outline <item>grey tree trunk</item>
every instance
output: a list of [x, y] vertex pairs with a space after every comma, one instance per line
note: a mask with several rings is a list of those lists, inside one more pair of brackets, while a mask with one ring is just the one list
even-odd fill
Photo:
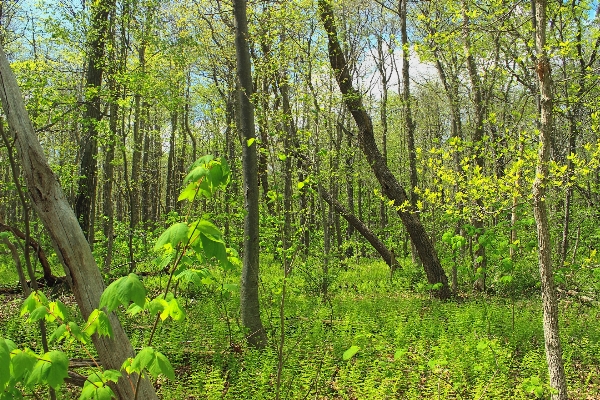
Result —
[[[105, 287], [102, 277], [79, 223], [66, 198], [56, 177], [51, 170], [36, 135], [24, 105], [21, 93], [2, 47], [0, 47], [0, 96], [10, 129], [14, 135], [26, 182], [33, 206], [49, 233], [56, 252], [64, 267], [67, 279], [72, 289], [83, 317], [87, 319], [91, 312], [98, 307], [100, 296]], [[126, 358], [134, 356], [133, 349], [117, 317], [111, 313], [110, 319], [114, 335], [111, 339], [94, 335], [92, 339], [101, 360], [105, 368], [119, 370]], [[133, 390], [129, 381], [122, 378], [114, 388], [116, 394], [122, 399], [130, 399], [134, 397]], [[148, 399], [157, 399], [154, 389], [148, 380], [143, 380], [140, 386], [139, 398]]]
[[237, 66], [238, 91], [239, 129], [242, 139], [243, 180], [246, 212], [244, 223], [243, 263], [240, 292], [241, 314], [242, 325], [248, 330], [247, 342], [251, 346], [257, 348], [264, 348], [267, 343], [267, 338], [260, 316], [258, 285], [259, 273], [259, 196], [258, 184], [257, 147], [255, 135], [254, 110], [251, 100], [253, 89], [249, 48], [247, 40], [248, 36], [246, 6], [246, 0], [234, 0], [233, 5], [235, 24], [235, 39]]
[[543, 323], [546, 355], [550, 379], [550, 385], [556, 392], [550, 396], [554, 400], [568, 400], [565, 372], [562, 359], [562, 353], [559, 330], [558, 306], [553, 279], [551, 253], [550, 230], [547, 212], [548, 207], [545, 201], [549, 170], [548, 166], [553, 128], [553, 100], [550, 64], [546, 48], [546, 0], [532, 0], [534, 22], [537, 62], [536, 68], [540, 95], [540, 111], [539, 146], [535, 179], [532, 188], [534, 212], [537, 227], [539, 267], [541, 282], [543, 313]]

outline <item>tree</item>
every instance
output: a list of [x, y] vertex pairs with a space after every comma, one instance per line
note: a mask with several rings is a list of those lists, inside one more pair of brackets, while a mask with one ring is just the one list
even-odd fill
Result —
[[562, 351], [559, 333], [558, 306], [553, 279], [550, 234], [550, 228], [548, 218], [548, 208], [546, 200], [546, 187], [548, 183], [551, 136], [553, 131], [553, 100], [550, 62], [548, 57], [546, 45], [546, 0], [533, 0], [532, 7], [535, 36], [537, 64], [534, 66], [537, 72], [540, 97], [540, 108], [539, 145], [535, 180], [532, 188], [534, 212], [537, 228], [539, 267], [541, 282], [545, 347], [551, 386], [556, 392], [552, 394], [552, 400], [564, 400], [568, 399], [566, 380], [562, 357]]
[[436, 296], [442, 299], [450, 298], [451, 294], [446, 275], [442, 267], [434, 247], [419, 218], [410, 205], [409, 199], [404, 189], [399, 183], [389, 169], [375, 142], [372, 122], [363, 105], [362, 96], [353, 86], [345, 56], [342, 52], [335, 27], [333, 9], [329, 0], [319, 0], [319, 14], [328, 37], [329, 59], [345, 103], [352, 115], [358, 127], [359, 133], [358, 137], [361, 148], [371, 168], [382, 187], [384, 193], [394, 204], [402, 221], [408, 232], [421, 260], [430, 284], [437, 286]]
[[115, 0], [101, 0], [92, 4], [91, 8], [92, 18], [92, 24], [90, 28], [88, 45], [86, 82], [87, 96], [84, 117], [84, 123], [85, 133], [82, 144], [82, 152], [79, 183], [75, 208], [77, 217], [89, 243], [93, 245], [94, 231], [94, 214], [97, 180], [98, 129], [97, 125], [103, 116], [100, 107], [100, 90], [104, 68], [103, 63], [104, 51], [109, 29], [109, 17], [111, 10], [115, 5]]
[[241, 314], [242, 323], [248, 330], [248, 343], [255, 348], [264, 348], [267, 343], [266, 335], [260, 316], [258, 289], [259, 269], [259, 206], [258, 173], [254, 116], [254, 110], [251, 100], [253, 89], [250, 55], [248, 44], [248, 32], [245, 0], [234, 0], [233, 7], [235, 22], [235, 44], [236, 50], [238, 90], [237, 97], [239, 114], [238, 120], [242, 141], [243, 179], [246, 214], [244, 220], [243, 263], [240, 292]]

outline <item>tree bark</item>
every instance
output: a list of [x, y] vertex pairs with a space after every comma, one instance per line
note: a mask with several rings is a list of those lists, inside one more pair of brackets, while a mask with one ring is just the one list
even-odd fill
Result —
[[319, 0], [319, 13], [328, 36], [328, 45], [330, 62], [333, 69], [345, 103], [352, 114], [358, 127], [359, 132], [358, 137], [361, 148], [369, 164], [382, 187], [385, 195], [394, 202], [395, 207], [398, 207], [398, 213], [409, 234], [421, 260], [430, 284], [442, 284], [434, 294], [441, 299], [448, 299], [451, 295], [447, 277], [442, 267], [432, 242], [425, 230], [419, 218], [410, 205], [409, 199], [404, 189], [399, 183], [387, 166], [375, 142], [372, 122], [362, 103], [362, 95], [353, 87], [345, 58], [341, 50], [334, 21], [332, 6], [329, 0]]
[[556, 392], [551, 395], [553, 400], [567, 400], [567, 386], [562, 357], [562, 352], [559, 331], [558, 304], [553, 279], [550, 234], [550, 230], [547, 212], [546, 189], [548, 183], [550, 150], [551, 150], [551, 138], [553, 130], [553, 99], [550, 64], [546, 48], [546, 0], [532, 0], [537, 58], [536, 68], [540, 95], [540, 107], [539, 147], [537, 160], [536, 175], [532, 188], [534, 212], [537, 227], [539, 267], [541, 282], [545, 347], [551, 386]]
[[[15, 136], [17, 149], [21, 160], [30, 196], [34, 207], [49, 233], [58, 256], [63, 264], [67, 277], [84, 319], [88, 318], [92, 311], [98, 307], [100, 296], [104, 289], [104, 282], [79, 223], [67, 201], [56, 177], [51, 170], [36, 135], [24, 105], [22, 96], [3, 49], [0, 46], [0, 95], [9, 126]], [[113, 338], [93, 336], [93, 341], [103, 364], [106, 368], [119, 370], [126, 358], [133, 356], [133, 349], [117, 317], [111, 313], [110, 318], [113, 331]], [[121, 378], [113, 390], [122, 399], [131, 399], [134, 395], [130, 382]], [[139, 398], [150, 399], [157, 399], [154, 389], [148, 380], [142, 380]]]
[[[465, 57], [473, 95], [473, 101], [475, 109], [475, 126], [473, 132], [473, 141], [475, 162], [479, 173], [483, 175], [484, 171], [483, 144], [485, 107], [482, 94], [481, 81], [474, 58], [471, 51], [469, 18], [467, 14], [466, 2], [463, 2], [463, 22], [464, 44]], [[477, 246], [473, 263], [473, 269], [474, 273], [477, 278], [474, 284], [475, 289], [481, 291], [485, 290], [486, 280], [486, 258], [485, 247], [480, 243], [479, 238], [484, 234], [484, 225], [481, 216], [479, 215], [483, 208], [483, 203], [481, 199], [477, 199], [476, 203], [478, 208], [474, 214], [472, 220], [473, 226], [477, 229], [473, 239]]]
[[249, 48], [247, 40], [248, 34], [246, 8], [246, 0], [234, 0], [233, 5], [235, 24], [235, 39], [237, 66], [237, 77], [239, 85], [238, 96], [238, 107], [240, 114], [238, 120], [240, 124], [239, 128], [242, 140], [243, 182], [244, 188], [246, 216], [244, 220], [243, 263], [240, 292], [241, 319], [244, 327], [248, 329], [247, 341], [250, 346], [261, 349], [267, 345], [267, 337], [260, 316], [258, 285], [259, 274], [259, 201], [257, 155], [257, 145], [255, 135], [254, 110], [251, 100], [253, 89]]
[[110, 11], [115, 5], [115, 0], [102, 0], [92, 5], [92, 26], [89, 34], [88, 55], [88, 63], [86, 79], [86, 88], [90, 91], [91, 95], [86, 101], [84, 117], [85, 132], [82, 144], [82, 153], [76, 203], [75, 208], [77, 218], [89, 243], [93, 245], [94, 231], [94, 205], [96, 193], [97, 181], [98, 130], [97, 125], [102, 117], [100, 106], [100, 90], [102, 81], [104, 49], [109, 28], [109, 18]]
[[378, 237], [374, 235], [372, 231], [365, 224], [346, 208], [319, 184], [318, 191], [322, 198], [355, 229], [366, 239], [381, 256], [388, 266], [393, 269], [396, 269], [395, 259], [392, 253]]

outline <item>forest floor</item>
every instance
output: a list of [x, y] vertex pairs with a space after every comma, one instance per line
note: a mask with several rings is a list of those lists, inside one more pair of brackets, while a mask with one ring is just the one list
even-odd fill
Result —
[[[415, 291], [409, 271], [402, 271], [390, 282], [388, 268], [382, 263], [364, 261], [338, 270], [331, 279], [329, 297], [324, 301], [319, 294], [318, 271], [305, 264], [297, 267], [286, 281], [286, 297], [283, 324], [284, 343], [281, 358], [277, 349], [281, 336], [280, 305], [283, 281], [281, 270], [275, 263], [263, 267], [261, 310], [271, 346], [267, 350], [257, 351], [246, 348], [239, 324], [237, 296], [226, 295], [213, 288], [180, 288], [179, 294], [188, 316], [181, 322], [167, 322], [161, 325], [152, 346], [166, 355], [175, 369], [176, 381], [159, 378], [155, 383], [162, 399], [274, 399], [278, 397], [282, 399], [520, 399], [547, 398], [550, 392], [545, 359], [540, 299], [535, 295], [508, 298], [495, 295], [470, 295], [457, 301], [441, 302], [430, 298], [427, 292]], [[600, 307], [597, 302], [581, 302], [574, 298], [562, 298], [560, 305], [561, 336], [571, 399], [600, 399]], [[11, 338], [18, 346], [40, 347], [36, 324], [26, 324], [18, 312], [22, 299], [16, 294], [1, 294], [0, 299], [0, 337]], [[140, 347], [146, 343], [152, 322], [149, 317], [121, 315], [134, 347]], [[145, 285], [157, 293], [165, 277], [146, 277]], [[59, 394], [63, 398], [76, 398], [77, 388], [67, 387]], [[55, 293], [68, 306], [75, 308], [74, 300], [68, 295]], [[73, 357], [87, 356], [74, 352]]]

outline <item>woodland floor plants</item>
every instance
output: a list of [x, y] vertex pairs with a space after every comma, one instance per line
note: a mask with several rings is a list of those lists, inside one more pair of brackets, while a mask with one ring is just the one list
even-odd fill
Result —
[[[131, 273], [116, 280], [106, 288], [100, 299], [99, 309], [95, 310], [81, 327], [74, 321], [65, 305], [59, 301], [51, 301], [40, 291], [34, 291], [25, 301], [21, 309], [21, 316], [27, 315], [27, 322], [44, 321], [55, 326], [49, 338], [50, 343], [63, 343], [62, 347], [39, 354], [27, 348], [19, 349], [12, 340], [0, 338], [0, 400], [23, 398], [23, 391], [32, 391], [43, 385], [58, 389], [68, 376], [69, 354], [75, 346], [80, 347], [92, 360], [96, 368], [85, 380], [79, 399], [110, 399], [116, 397], [109, 382], [117, 382], [123, 373], [136, 388], [136, 400], [141, 379], [147, 375], [155, 379], [161, 374], [170, 379], [175, 379], [174, 369], [165, 355], [151, 347], [158, 323], [170, 317], [175, 321], [182, 321], [186, 316], [175, 295], [176, 283], [181, 282], [209, 285], [217, 281], [207, 269], [193, 269], [196, 264], [206, 265], [216, 259], [223, 269], [228, 270], [240, 264], [235, 251], [226, 247], [220, 231], [213, 223], [203, 216], [192, 221], [193, 201], [201, 197], [210, 198], [218, 190], [226, 187], [229, 180], [229, 167], [224, 159], [215, 159], [211, 156], [205, 156], [196, 161], [184, 181], [185, 186], [178, 200], [189, 200], [190, 206], [184, 222], [175, 222], [159, 237], [154, 249], [162, 254], [156, 259], [157, 264], [169, 271], [169, 278], [163, 292], [153, 299], [149, 299], [147, 290], [136, 274]], [[131, 316], [145, 311], [155, 318], [147, 344], [133, 357], [126, 360], [120, 371], [111, 369], [104, 370], [88, 348], [93, 334], [112, 337], [112, 330], [107, 313], [115, 312], [123, 305]], [[235, 290], [231, 285], [222, 285], [222, 291]]]

